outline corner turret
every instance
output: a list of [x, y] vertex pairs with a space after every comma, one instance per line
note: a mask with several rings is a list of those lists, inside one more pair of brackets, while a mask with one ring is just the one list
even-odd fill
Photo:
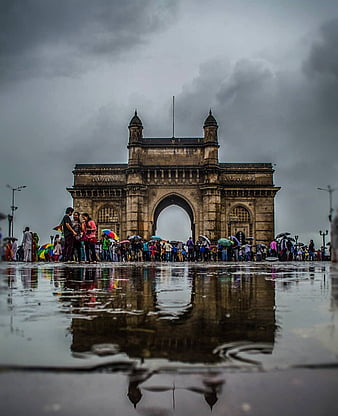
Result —
[[210, 142], [217, 143], [218, 141], [217, 134], [218, 126], [215, 118], [212, 114], [211, 108], [208, 116], [205, 120], [203, 128], [204, 128], [204, 141], [206, 142]]
[[142, 122], [138, 115], [137, 116], [137, 112], [135, 109], [135, 113], [130, 122], [128, 127], [129, 129], [129, 143], [133, 143], [138, 142], [143, 139], [143, 132], [142, 134], [143, 127]]

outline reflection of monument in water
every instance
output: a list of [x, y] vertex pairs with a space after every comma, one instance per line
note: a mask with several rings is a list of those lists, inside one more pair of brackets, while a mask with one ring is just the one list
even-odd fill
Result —
[[[274, 286], [261, 276], [247, 273], [240, 275], [236, 266], [229, 268], [201, 268], [193, 266], [173, 267], [169, 265], [165, 267], [156, 267], [114, 268], [114, 277], [109, 277], [109, 282], [115, 281], [115, 289], [96, 291], [97, 297], [91, 300], [92, 304], [103, 304], [104, 308], [92, 306], [92, 312], [88, 313], [92, 319], [84, 317], [74, 317], [72, 321], [73, 351], [89, 351], [94, 344], [109, 343], [118, 344], [121, 351], [134, 358], [166, 358], [173, 361], [206, 363], [219, 361], [219, 357], [213, 354], [213, 350], [222, 344], [243, 341], [273, 344], [274, 340], [275, 326], [274, 301]], [[86, 304], [86, 298], [72, 302], [73, 310]], [[93, 274], [87, 282], [92, 285], [96, 281]], [[82, 278], [81, 284], [83, 289], [87, 278]], [[73, 288], [77, 289], [76, 284], [73, 276]], [[100, 276], [101, 287], [104, 279]]]

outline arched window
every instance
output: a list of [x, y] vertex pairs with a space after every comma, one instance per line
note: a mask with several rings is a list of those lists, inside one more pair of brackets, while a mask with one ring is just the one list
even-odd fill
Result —
[[116, 222], [118, 221], [118, 217], [116, 212], [113, 207], [109, 206], [105, 206], [101, 208], [98, 213], [98, 222], [101, 223], [111, 223]]
[[238, 207], [233, 208], [229, 216], [230, 220], [234, 220], [237, 222], [250, 222], [250, 215], [249, 211], [245, 208], [241, 206], [236, 206]]
[[99, 209], [97, 217], [98, 221], [99, 235], [104, 228], [110, 229], [119, 235], [120, 233], [120, 227], [118, 215], [117, 210], [116, 210], [110, 205], [105, 205]]
[[228, 235], [235, 235], [239, 232], [243, 233], [247, 237], [252, 236], [253, 230], [253, 225], [250, 213], [245, 207], [241, 206], [235, 206], [230, 212], [228, 218]]

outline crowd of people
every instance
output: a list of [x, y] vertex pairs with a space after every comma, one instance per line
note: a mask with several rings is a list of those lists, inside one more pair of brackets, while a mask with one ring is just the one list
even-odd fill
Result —
[[59, 262], [97, 263], [98, 261], [111, 262], [159, 262], [232, 261], [260, 261], [264, 260], [275, 261], [305, 261], [326, 260], [330, 259], [328, 250], [323, 247], [316, 249], [312, 239], [307, 245], [296, 241], [287, 233], [280, 234], [270, 242], [269, 246], [262, 244], [253, 244], [253, 239], [247, 239], [241, 240], [235, 236], [231, 236], [227, 239], [221, 239], [213, 245], [206, 236], [199, 236], [195, 242], [191, 236], [186, 242], [162, 240], [159, 236], [146, 241], [139, 236], [132, 236], [125, 240], [120, 241], [104, 233], [98, 239], [96, 222], [86, 213], [80, 213], [69, 207], [66, 211], [59, 228], [63, 233], [57, 234], [51, 243], [39, 247], [39, 238], [37, 234], [30, 231], [29, 227], [25, 228], [21, 245], [17, 246], [17, 238], [7, 239], [2, 257], [6, 261], [23, 261], [28, 262], [41, 260]]

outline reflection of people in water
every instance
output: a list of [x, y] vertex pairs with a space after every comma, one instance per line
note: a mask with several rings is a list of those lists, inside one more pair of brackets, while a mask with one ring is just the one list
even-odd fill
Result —
[[23, 268], [21, 274], [21, 278], [24, 289], [38, 288], [38, 270], [34, 268]]
[[142, 394], [140, 388], [138, 387], [139, 383], [139, 381], [130, 381], [128, 388], [128, 393], [127, 395], [129, 399], [134, 406], [135, 409], [136, 407], [137, 403], [138, 404], [142, 397]]

